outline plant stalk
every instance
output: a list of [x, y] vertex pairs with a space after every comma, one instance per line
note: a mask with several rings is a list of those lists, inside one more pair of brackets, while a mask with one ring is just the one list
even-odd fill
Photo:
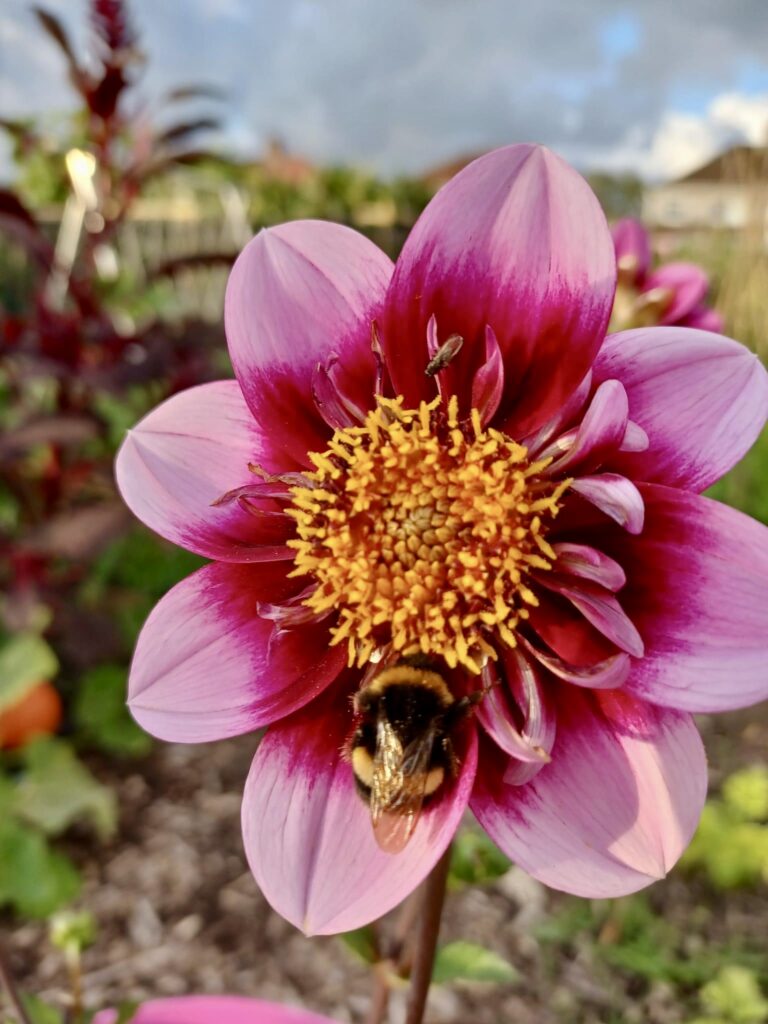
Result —
[[365, 1024], [381, 1024], [385, 1020], [389, 1004], [390, 986], [386, 971], [386, 964], [381, 963], [374, 966], [374, 984], [370, 1008]]
[[0, 989], [4, 990], [20, 1024], [33, 1024], [22, 1002], [10, 969], [8, 958], [3, 945], [0, 942]]
[[418, 932], [414, 954], [408, 1006], [405, 1024], [421, 1024], [425, 1010], [431, 981], [444, 901], [451, 856], [451, 846], [449, 846], [424, 883]]

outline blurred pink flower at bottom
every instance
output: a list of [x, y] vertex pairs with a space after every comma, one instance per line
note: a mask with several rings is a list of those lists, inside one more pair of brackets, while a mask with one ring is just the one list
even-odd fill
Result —
[[[331, 1019], [297, 1008], [264, 1001], [232, 996], [188, 996], [149, 1001], [141, 1006], [131, 1020], [131, 1024], [336, 1024]], [[117, 1010], [109, 1009], [98, 1013], [92, 1024], [114, 1024], [118, 1017]]]

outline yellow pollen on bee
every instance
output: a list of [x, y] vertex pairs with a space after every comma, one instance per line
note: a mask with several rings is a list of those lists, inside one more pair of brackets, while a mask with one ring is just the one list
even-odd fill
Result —
[[363, 425], [337, 429], [327, 451], [309, 454], [316, 471], [303, 474], [312, 485], [291, 487], [292, 503], [286, 512], [296, 520], [295, 563], [291, 576], [312, 576], [318, 585], [303, 603], [320, 615], [336, 609], [339, 617], [332, 631], [331, 644], [347, 642], [350, 664], [364, 665], [376, 648], [386, 643], [403, 656], [419, 653], [442, 658], [448, 665], [479, 673], [486, 657], [496, 657], [493, 639], [514, 647], [518, 626], [538, 603], [529, 573], [550, 569], [557, 554], [545, 538], [547, 524], [557, 513], [569, 480], [554, 482], [541, 475], [548, 461], [529, 462], [526, 448], [494, 428], [483, 428], [477, 409], [460, 421], [458, 402], [454, 395], [443, 410], [440, 397], [413, 410], [403, 408], [403, 398], [379, 398]]

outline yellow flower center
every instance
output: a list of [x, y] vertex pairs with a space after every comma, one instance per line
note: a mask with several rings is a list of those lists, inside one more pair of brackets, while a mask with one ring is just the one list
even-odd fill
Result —
[[541, 477], [548, 461], [529, 462], [526, 449], [497, 430], [483, 429], [476, 409], [467, 420], [458, 420], [458, 404], [454, 396], [444, 412], [439, 398], [414, 410], [402, 408], [404, 400], [380, 398], [363, 425], [336, 430], [327, 452], [309, 455], [317, 470], [306, 474], [312, 486], [293, 486], [290, 513], [296, 520], [298, 538], [289, 542], [296, 552], [293, 576], [313, 575], [318, 585], [304, 603], [318, 614], [339, 610], [331, 644], [348, 642], [350, 664], [364, 665], [377, 648], [389, 644], [404, 656], [418, 653], [442, 658], [449, 667], [463, 666], [476, 674], [487, 657], [496, 657], [493, 634], [512, 647], [516, 644], [515, 629], [538, 601], [527, 579], [532, 569], [549, 570], [556, 554], [545, 538], [544, 520], [555, 516], [569, 480], [557, 483]]

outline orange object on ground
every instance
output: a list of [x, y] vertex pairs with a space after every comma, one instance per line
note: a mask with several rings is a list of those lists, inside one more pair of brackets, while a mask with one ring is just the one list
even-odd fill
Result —
[[52, 683], [43, 681], [36, 685], [18, 702], [0, 713], [0, 748], [10, 748], [22, 746], [36, 736], [54, 734], [59, 727], [62, 717], [62, 705], [60, 696]]

